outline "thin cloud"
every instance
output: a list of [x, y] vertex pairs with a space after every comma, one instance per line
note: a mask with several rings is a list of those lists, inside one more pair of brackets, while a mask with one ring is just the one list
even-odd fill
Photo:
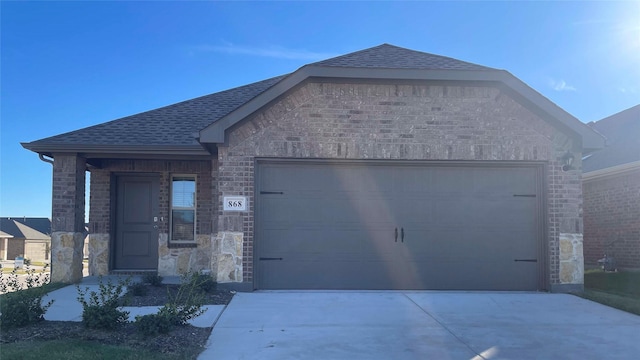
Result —
[[630, 94], [635, 94], [637, 92], [636, 88], [632, 87], [629, 88], [621, 87], [617, 90], [620, 92], [625, 94], [629, 93]]
[[291, 60], [320, 60], [337, 56], [335, 54], [329, 53], [314, 52], [302, 49], [290, 49], [279, 47], [251, 47], [228, 44], [226, 45], [202, 45], [194, 47], [193, 50], [199, 52], [209, 52], [224, 53], [234, 55], [243, 55], [263, 57]]
[[558, 91], [577, 91], [577, 89], [573, 86], [566, 83], [566, 81], [562, 80], [563, 79], [559, 80], [551, 79], [549, 83], [549, 84], [553, 90]]

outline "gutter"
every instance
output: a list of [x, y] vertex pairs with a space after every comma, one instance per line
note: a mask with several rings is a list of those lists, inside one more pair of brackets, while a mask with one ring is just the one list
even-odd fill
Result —
[[[46, 155], [42, 154], [43, 153], [38, 153], [40, 160], [42, 160], [44, 162], [50, 163], [52, 166], [54, 163], [54, 161], [50, 158], [45, 158]], [[48, 155], [47, 157], [49, 157]]]

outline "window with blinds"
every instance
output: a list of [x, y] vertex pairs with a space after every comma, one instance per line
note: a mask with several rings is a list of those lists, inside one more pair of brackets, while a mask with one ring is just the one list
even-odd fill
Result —
[[171, 242], [195, 242], [196, 216], [196, 177], [187, 175], [173, 175], [171, 183]]

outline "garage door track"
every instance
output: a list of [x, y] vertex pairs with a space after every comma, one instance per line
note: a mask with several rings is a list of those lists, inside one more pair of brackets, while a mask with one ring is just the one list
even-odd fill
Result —
[[640, 317], [566, 294], [487, 292], [384, 291], [380, 292], [272, 292], [237, 293], [213, 329], [206, 349], [198, 359], [474, 359], [587, 359], [606, 358], [631, 359], [640, 354]]

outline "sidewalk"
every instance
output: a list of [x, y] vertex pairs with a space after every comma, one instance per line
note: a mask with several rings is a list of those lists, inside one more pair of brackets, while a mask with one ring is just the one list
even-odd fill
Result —
[[[82, 321], [82, 304], [77, 300], [78, 296], [76, 285], [70, 285], [51, 292], [41, 300], [45, 303], [52, 299], [55, 301], [44, 315], [45, 320], [52, 321], [73, 321], [78, 322]], [[213, 326], [226, 306], [224, 305], [204, 305], [205, 313], [198, 317], [189, 321], [192, 326], [205, 328]], [[135, 321], [135, 316], [156, 313], [161, 306], [148, 306], [146, 307], [122, 307], [122, 309], [129, 312], [129, 322]], [[97, 277], [85, 277], [79, 285], [81, 289], [89, 288], [89, 292], [94, 291], [99, 292], [99, 282]], [[118, 277], [104, 277], [102, 281], [117, 281]], [[168, 279], [167, 283], [174, 279]]]

